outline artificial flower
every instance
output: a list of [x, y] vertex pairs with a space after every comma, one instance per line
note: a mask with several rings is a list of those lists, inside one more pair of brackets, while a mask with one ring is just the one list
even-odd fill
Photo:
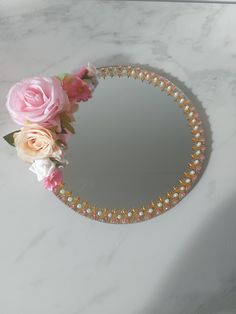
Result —
[[29, 169], [31, 171], [37, 175], [37, 177], [38, 181], [42, 181], [45, 177], [49, 177], [51, 174], [55, 169], [55, 163], [48, 158], [43, 158], [45, 159], [39, 159], [35, 160]]
[[90, 63], [89, 62], [87, 66], [82, 66], [79, 70], [74, 73], [73, 74], [82, 79], [86, 79], [91, 78], [96, 76], [97, 71], [95, 66], [94, 66]]
[[18, 156], [23, 160], [30, 163], [34, 162], [37, 159], [41, 159], [55, 156], [55, 153], [57, 156], [60, 149], [56, 144], [55, 139], [55, 135], [47, 129], [43, 127], [36, 124], [30, 124], [32, 125], [27, 125], [22, 128], [20, 132], [16, 132], [14, 135], [14, 141]]
[[51, 191], [53, 191], [55, 187], [56, 187], [61, 184], [63, 180], [61, 171], [60, 170], [56, 168], [49, 176], [44, 178], [43, 180], [43, 184], [45, 188]]
[[88, 66], [84, 66], [78, 71], [72, 74], [63, 73], [57, 76], [49, 77], [35, 77], [20, 81], [13, 86], [8, 93], [6, 104], [8, 111], [15, 122], [23, 126], [20, 130], [9, 133], [4, 138], [10, 145], [15, 146], [18, 156], [26, 162], [31, 163], [30, 170], [37, 175], [38, 181], [43, 181], [43, 185], [49, 190], [53, 191], [55, 187], [62, 183], [62, 174], [59, 169], [65, 167], [68, 163], [64, 153], [68, 146], [68, 141], [71, 135], [75, 133], [72, 123], [75, 121], [73, 114], [78, 110], [80, 101], [86, 101], [90, 98], [98, 82], [96, 76], [96, 68], [89, 63]]
[[87, 76], [88, 70], [86, 66], [82, 66], [79, 70], [80, 71], [77, 71], [74, 73], [73, 74], [82, 79], [83, 79]]
[[27, 123], [36, 123], [46, 127], [50, 127], [57, 126], [59, 122], [58, 114], [69, 109], [70, 105], [68, 97], [61, 85], [61, 81], [56, 77], [33, 77], [16, 83], [10, 90], [7, 96], [7, 100], [6, 105], [14, 121], [20, 125], [23, 125]]
[[86, 101], [90, 98], [92, 97], [91, 92], [91, 91], [88, 84], [84, 81], [75, 73], [76, 74], [66, 74], [62, 82], [63, 89], [65, 90], [69, 98], [72, 102], [74, 101], [78, 102], [82, 100], [82, 101]]

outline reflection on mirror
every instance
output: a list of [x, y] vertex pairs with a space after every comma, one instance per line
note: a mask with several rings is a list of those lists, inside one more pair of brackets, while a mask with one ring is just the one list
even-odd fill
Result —
[[[70, 140], [70, 145], [67, 152], [68, 166], [63, 169], [66, 191], [71, 191], [63, 200], [75, 210], [84, 215], [102, 221], [116, 223], [126, 223], [140, 221], [151, 218], [165, 211], [180, 201], [191, 187], [201, 169], [205, 141], [200, 119], [195, 108], [183, 93], [173, 84], [156, 73], [130, 67], [114, 67], [99, 69], [99, 83], [92, 99], [81, 105], [79, 111], [76, 112], [75, 134]], [[75, 200], [71, 195], [80, 195]]]
[[157, 193], [163, 194], [170, 189], [186, 169], [186, 164], [190, 161], [191, 151], [191, 134], [186, 120], [172, 98], [165, 95], [159, 89], [147, 84], [143, 84], [141, 80], [136, 81], [126, 78], [112, 77], [101, 82], [90, 101], [80, 106], [80, 110], [75, 113], [76, 122], [75, 126], [76, 130], [75, 134], [71, 139], [67, 154], [69, 166], [64, 169], [64, 179], [67, 184], [68, 189], [74, 193], [78, 193], [85, 198], [102, 207], [113, 207], [117, 208], [138, 207], [154, 199]]

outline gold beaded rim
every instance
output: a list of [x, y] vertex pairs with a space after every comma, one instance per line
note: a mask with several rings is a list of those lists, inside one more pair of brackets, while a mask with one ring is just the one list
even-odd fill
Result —
[[128, 209], [117, 209], [101, 208], [96, 205], [91, 204], [87, 201], [80, 198], [80, 196], [74, 196], [71, 191], [67, 191], [64, 183], [56, 187], [53, 192], [56, 196], [73, 210], [78, 213], [86, 217], [102, 222], [117, 224], [127, 224], [145, 221], [153, 218], [167, 211], [181, 201], [193, 187], [199, 177], [205, 156], [205, 152], [206, 148], [205, 143], [206, 141], [200, 116], [193, 104], [182, 91], [166, 78], [153, 71], [145, 70], [138, 66], [122, 66], [111, 66], [98, 68], [98, 77], [102, 78], [118, 76], [119, 77], [125, 77], [139, 79], [152, 85], [159, 88], [169, 96], [174, 98], [175, 101], [184, 114], [192, 133], [192, 148], [191, 161], [188, 163], [186, 172], [182, 175], [180, 180], [174, 185], [172, 189], [162, 196], [158, 196], [155, 200], [150, 202], [147, 206], [136, 207]]

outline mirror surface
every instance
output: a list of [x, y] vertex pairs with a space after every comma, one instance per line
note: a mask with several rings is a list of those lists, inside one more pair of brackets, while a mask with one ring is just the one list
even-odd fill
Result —
[[76, 122], [74, 126], [77, 133], [71, 137], [67, 155], [69, 165], [63, 169], [64, 179], [68, 190], [84, 199], [101, 207], [120, 208], [125, 208], [145, 205], [156, 199], [158, 195], [163, 195], [175, 185], [187, 168], [187, 164], [191, 159], [191, 131], [182, 111], [172, 97], [168, 96], [159, 89], [140, 80], [124, 77], [107, 77], [105, 80], [101, 78], [91, 100], [80, 104], [80, 109], [75, 113]]

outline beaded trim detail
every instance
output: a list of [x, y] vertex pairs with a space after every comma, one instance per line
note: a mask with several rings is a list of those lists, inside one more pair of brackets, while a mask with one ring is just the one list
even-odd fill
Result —
[[186, 172], [182, 175], [180, 180], [165, 195], [159, 196], [153, 201], [151, 201], [148, 205], [126, 209], [119, 209], [101, 208], [94, 204], [90, 204], [88, 200], [82, 200], [81, 196], [74, 196], [71, 191], [67, 191], [65, 182], [58, 186], [53, 191], [56, 196], [73, 210], [78, 213], [86, 217], [102, 222], [117, 224], [127, 224], [145, 221], [153, 218], [167, 211], [181, 201], [189, 192], [198, 179], [201, 172], [206, 150], [204, 130], [202, 126], [202, 122], [200, 116], [195, 107], [185, 94], [171, 82], [166, 78], [155, 72], [146, 70], [136, 66], [118, 66], [102, 67], [97, 69], [99, 78], [114, 77], [127, 77], [133, 79], [139, 79], [158, 88], [169, 96], [175, 100], [176, 104], [182, 111], [189, 125], [192, 136], [192, 146], [191, 161], [188, 163]]

